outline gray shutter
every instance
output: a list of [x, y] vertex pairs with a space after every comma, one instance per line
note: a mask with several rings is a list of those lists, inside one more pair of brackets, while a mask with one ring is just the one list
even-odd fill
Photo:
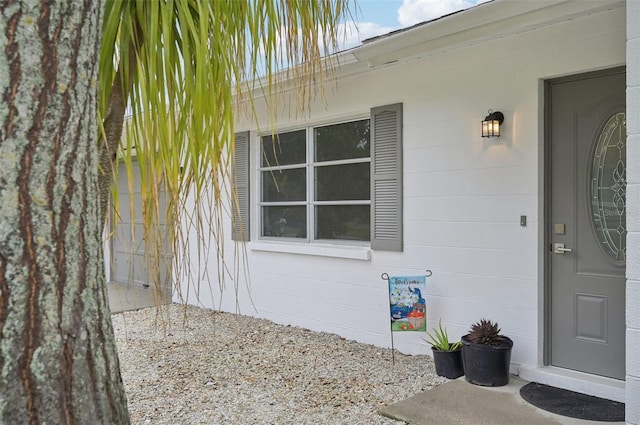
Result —
[[371, 248], [375, 250], [402, 251], [403, 247], [402, 232], [402, 132], [402, 103], [371, 108], [371, 139], [372, 143], [371, 164], [372, 171], [371, 234]]
[[249, 210], [250, 200], [250, 188], [249, 183], [250, 179], [249, 162], [250, 164], [249, 149], [249, 132], [235, 133], [233, 171], [233, 186], [237, 198], [232, 201], [232, 239], [238, 241], [248, 241], [250, 238], [249, 230], [250, 218]]

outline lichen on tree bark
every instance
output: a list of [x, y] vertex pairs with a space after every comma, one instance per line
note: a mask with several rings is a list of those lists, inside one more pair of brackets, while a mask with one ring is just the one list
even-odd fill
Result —
[[107, 301], [101, 235], [102, 225], [98, 189], [97, 110], [97, 72], [103, 3], [93, 0], [76, 0], [41, 2], [0, 0], [0, 170], [0, 360], [0, 423], [125, 424], [129, 422]]

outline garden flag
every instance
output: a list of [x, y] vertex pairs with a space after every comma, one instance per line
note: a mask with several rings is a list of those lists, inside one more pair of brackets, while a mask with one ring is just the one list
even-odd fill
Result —
[[389, 286], [389, 293], [391, 324], [391, 331], [426, 331], [426, 304], [423, 294], [426, 293], [426, 276], [392, 276], [388, 278]]

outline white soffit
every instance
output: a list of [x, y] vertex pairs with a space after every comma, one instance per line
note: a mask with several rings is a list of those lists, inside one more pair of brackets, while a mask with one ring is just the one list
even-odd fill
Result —
[[[363, 45], [347, 51], [344, 55], [353, 55], [358, 62], [366, 62], [370, 68], [409, 59], [426, 56], [477, 44], [483, 42], [533, 30], [609, 10], [626, 7], [626, 0], [537, 0], [533, 1], [519, 0], [496, 0], [408, 28], [366, 40]], [[339, 62], [354, 63], [343, 56]]]

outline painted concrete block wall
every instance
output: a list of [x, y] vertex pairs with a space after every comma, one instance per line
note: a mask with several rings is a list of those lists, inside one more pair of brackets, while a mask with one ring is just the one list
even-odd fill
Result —
[[627, 245], [628, 258], [627, 263], [627, 317], [626, 386], [626, 423], [640, 425], [640, 265], [640, 1], [634, 0], [627, 0], [627, 7], [627, 188], [627, 224], [628, 228]]
[[[427, 283], [427, 309], [430, 329], [441, 317], [453, 339], [466, 333], [471, 323], [485, 317], [498, 321], [504, 332], [515, 340], [512, 362], [538, 364], [539, 335], [538, 331], [541, 240], [539, 209], [544, 195], [540, 192], [542, 135], [542, 79], [622, 65], [625, 59], [624, 11], [613, 11], [479, 44], [474, 46], [372, 69], [365, 73], [344, 78], [326, 88], [326, 108], [322, 102], [315, 103], [310, 113], [291, 118], [284, 115], [275, 127], [283, 130], [351, 118], [367, 117], [370, 108], [402, 101], [404, 110], [404, 251], [400, 253], [354, 248], [352, 257], [371, 256], [365, 260], [352, 258], [340, 248], [325, 248], [325, 255], [314, 255], [313, 246], [304, 254], [293, 254], [294, 247], [259, 241], [255, 226], [257, 213], [254, 207], [252, 241], [246, 246], [251, 289], [241, 275], [236, 293], [232, 285], [222, 294], [217, 293], [217, 283], [211, 284], [215, 291], [201, 295], [201, 305], [263, 317], [283, 323], [339, 334], [347, 338], [383, 346], [390, 346], [387, 288], [380, 275], [415, 275], [429, 268], [434, 273]], [[490, 109], [502, 111], [506, 116], [501, 139], [488, 140], [480, 138], [480, 122]], [[406, 353], [428, 353], [419, 333], [395, 333], [395, 347]], [[253, 153], [257, 152], [256, 126], [246, 121], [235, 126], [240, 131], [250, 129], [254, 138]], [[257, 106], [262, 128], [270, 128], [264, 117], [264, 105]], [[209, 277], [216, 277], [215, 259], [210, 259]], [[253, 179], [253, 205], [257, 202], [258, 181]], [[527, 216], [527, 227], [520, 227], [520, 215]], [[227, 258], [230, 265], [235, 261], [231, 254]]]

